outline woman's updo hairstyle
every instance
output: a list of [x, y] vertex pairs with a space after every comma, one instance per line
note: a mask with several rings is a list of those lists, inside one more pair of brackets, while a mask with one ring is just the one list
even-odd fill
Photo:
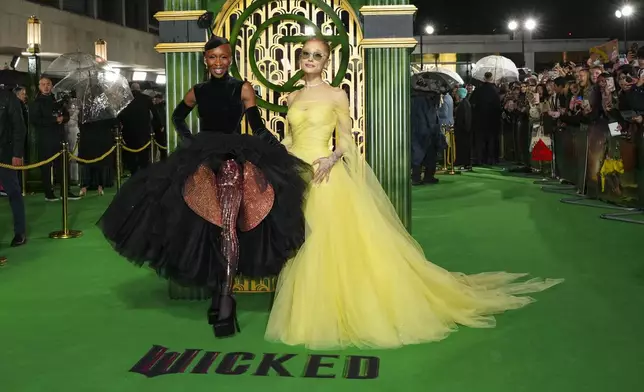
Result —
[[227, 38], [216, 36], [217, 35], [212, 35], [208, 42], [205, 44], [204, 49], [204, 54], [210, 50], [215, 49], [221, 45], [230, 44], [230, 43]]

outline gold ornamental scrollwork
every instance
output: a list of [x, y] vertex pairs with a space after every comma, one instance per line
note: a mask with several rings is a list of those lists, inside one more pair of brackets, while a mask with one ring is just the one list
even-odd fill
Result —
[[345, 0], [228, 0], [216, 18], [213, 30], [215, 34], [229, 38], [234, 45], [235, 61], [232, 70], [234, 75], [247, 80], [255, 87], [266, 123], [269, 129], [282, 137], [289, 131], [286, 119], [287, 94], [300, 88], [302, 84], [297, 66], [303, 40], [312, 35], [324, 36], [331, 44], [333, 53], [328, 67], [323, 76], [327, 82], [348, 92], [352, 122], [352, 130], [361, 152], [364, 156], [364, 57], [360, 44], [363, 38], [360, 22], [351, 5]]

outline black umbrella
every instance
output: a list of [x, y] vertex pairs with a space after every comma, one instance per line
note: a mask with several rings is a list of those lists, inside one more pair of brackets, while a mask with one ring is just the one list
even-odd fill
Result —
[[414, 90], [420, 92], [441, 94], [441, 89], [445, 88], [443, 82], [434, 79], [428, 78], [424, 78], [422, 74], [416, 74], [412, 76], [411, 83], [411, 88]]
[[19, 86], [24, 86], [26, 82], [27, 76], [26, 74], [18, 71], [8, 69], [0, 70], [0, 85], [8, 86], [12, 87]]
[[444, 73], [436, 71], [429, 71], [420, 73], [421, 77], [427, 80], [432, 80], [436, 81], [439, 85], [447, 90], [449, 90], [459, 85], [459, 81]]

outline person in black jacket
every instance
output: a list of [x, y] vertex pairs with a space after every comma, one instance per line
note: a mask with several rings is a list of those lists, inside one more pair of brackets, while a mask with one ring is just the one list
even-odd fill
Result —
[[[38, 158], [40, 161], [45, 160], [61, 151], [61, 144], [64, 134], [64, 124], [69, 121], [69, 113], [63, 104], [57, 102], [52, 92], [52, 83], [50, 79], [44, 77], [39, 80], [39, 89], [40, 93], [32, 103], [29, 108], [31, 124], [34, 126], [38, 142]], [[54, 177], [60, 181], [62, 186], [62, 162], [60, 157], [51, 163], [41, 166], [41, 178], [45, 193], [45, 197], [47, 201], [54, 201], [58, 200], [54, 192], [54, 188], [51, 179], [51, 168], [54, 168]], [[69, 200], [79, 200], [78, 196], [68, 191], [68, 196]], [[65, 174], [68, 179], [67, 183], [69, 184], [69, 171]]]
[[[25, 147], [26, 129], [20, 101], [10, 89], [0, 89], [0, 163], [22, 167]], [[24, 203], [19, 180], [18, 171], [11, 169], [0, 167], [0, 180], [8, 197], [12, 211], [14, 224], [14, 237], [11, 243], [13, 247], [22, 245], [26, 243], [26, 221]]]
[[471, 131], [472, 121], [472, 110], [470, 102], [466, 99], [467, 95], [467, 90], [464, 88], [458, 88], [456, 98], [456, 102], [457, 104], [454, 115], [455, 121], [454, 132], [456, 148], [456, 156], [455, 165], [464, 169], [471, 169], [472, 140], [473, 136]]
[[470, 98], [470, 103], [472, 106], [472, 119], [474, 143], [472, 154], [474, 154], [475, 160], [474, 164], [483, 165], [493, 165], [497, 163], [499, 158], [499, 142], [502, 107], [499, 93], [494, 83], [492, 72], [485, 72], [485, 82], [473, 92]]
[[[151, 97], [142, 93], [139, 83], [133, 83], [131, 88], [134, 99], [119, 113], [118, 118], [122, 126], [122, 135], [125, 145], [131, 149], [139, 149], [150, 141], [153, 130], [160, 128], [160, 120]], [[143, 151], [136, 153], [124, 151], [123, 158], [126, 167], [133, 176], [137, 171], [146, 167], [150, 164], [150, 152], [148, 148]]]
[[[29, 145], [28, 141], [29, 137], [29, 121], [28, 102], [27, 89], [23, 86], [19, 86], [15, 88], [14, 87], [13, 91], [20, 101], [25, 125], [25, 128], [27, 132], [25, 139], [24, 161], [29, 162], [30, 158], [29, 153]], [[23, 175], [19, 174], [19, 177], [21, 188], [23, 187], [22, 180], [23, 182]]]
[[[439, 182], [435, 176], [438, 151], [442, 150], [444, 138], [441, 133], [438, 110], [440, 105], [440, 86], [432, 80], [426, 80], [420, 76], [414, 75], [412, 82], [411, 107], [411, 147], [412, 169], [411, 177], [412, 185], [435, 184]], [[421, 180], [423, 169], [424, 167], [424, 175]]]

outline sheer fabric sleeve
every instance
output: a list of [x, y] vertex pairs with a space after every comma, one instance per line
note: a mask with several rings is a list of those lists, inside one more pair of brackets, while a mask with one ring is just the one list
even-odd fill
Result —
[[337, 141], [335, 154], [340, 157], [351, 174], [362, 174], [363, 168], [363, 163], [352, 132], [352, 120], [350, 114], [350, 103], [346, 93], [342, 90], [338, 89], [334, 97], [334, 111], [337, 117], [336, 126], [336, 135]]
[[350, 114], [349, 100], [345, 92], [341, 90], [336, 96], [334, 111], [337, 117], [336, 130], [337, 143], [336, 154], [342, 153], [340, 161], [352, 180], [352, 187], [347, 187], [346, 192], [351, 192], [360, 205], [366, 206], [365, 211], [378, 211], [377, 218], [385, 223], [391, 230], [395, 230], [417, 248], [418, 252], [423, 252], [422, 248], [413, 238], [399, 219], [398, 214], [381, 185], [377, 177], [369, 165], [363, 158], [355, 141], [352, 131], [352, 120]]

